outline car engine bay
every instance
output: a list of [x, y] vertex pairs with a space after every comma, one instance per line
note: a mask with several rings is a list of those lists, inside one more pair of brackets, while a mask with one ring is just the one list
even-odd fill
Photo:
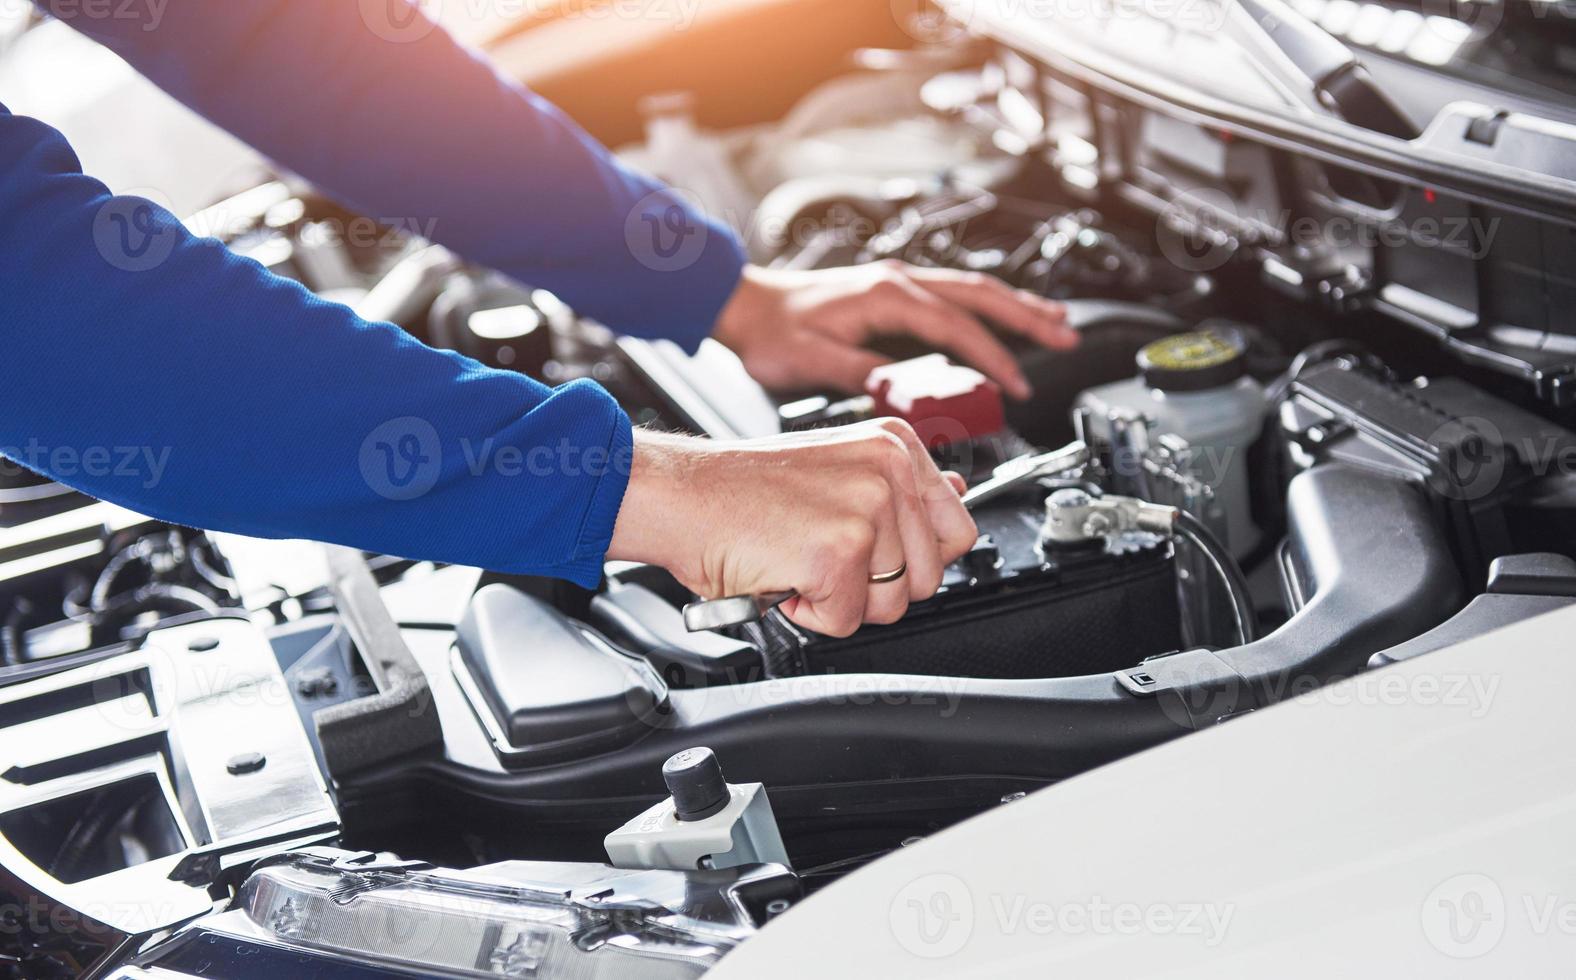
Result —
[[[834, 639], [772, 614], [725, 630], [690, 632], [683, 609], [699, 599], [659, 567], [610, 563], [601, 588], [177, 528], [86, 498], [15, 466], [0, 478], [0, 893], [72, 912], [63, 932], [6, 931], [0, 950], [26, 976], [78, 975], [121, 956], [128, 977], [279, 968], [325, 954], [448, 976], [698, 976], [798, 902], [872, 861], [1045, 786], [1347, 678], [1576, 602], [1574, 343], [1546, 314], [1569, 284], [1549, 256], [1573, 246], [1571, 226], [1348, 163], [1339, 164], [1103, 86], [1009, 40], [967, 34], [910, 51], [862, 51], [858, 70], [823, 83], [780, 120], [718, 133], [697, 126], [685, 97], [649, 99], [647, 139], [625, 152], [735, 224], [758, 265], [793, 270], [901, 261], [986, 275], [1065, 303], [1082, 344], [1066, 353], [1014, 347], [1037, 394], [1015, 404], [978, 373], [903, 341], [861, 397], [817, 391], [766, 394], [718, 344], [689, 357], [672, 344], [616, 336], [540, 290], [506, 280], [400, 228], [346, 236], [363, 221], [283, 175], [189, 221], [273, 270], [432, 344], [555, 384], [588, 377], [612, 391], [636, 424], [728, 440], [901, 415], [946, 468], [998, 488], [974, 508], [980, 541], [902, 621]], [[641, 818], [683, 799], [673, 759], [728, 803], [684, 825]], [[1383, 234], [1424, 214], [1468, 229], [1462, 242]], [[1299, 218], [1373, 235], [1297, 237]], [[694, 830], [727, 819], [722, 845]]]

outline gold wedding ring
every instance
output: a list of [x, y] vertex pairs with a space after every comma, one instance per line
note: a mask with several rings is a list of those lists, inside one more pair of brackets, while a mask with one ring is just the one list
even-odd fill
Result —
[[886, 584], [900, 580], [906, 575], [907, 569], [906, 561], [896, 569], [886, 573], [872, 574], [869, 579], [870, 584]]

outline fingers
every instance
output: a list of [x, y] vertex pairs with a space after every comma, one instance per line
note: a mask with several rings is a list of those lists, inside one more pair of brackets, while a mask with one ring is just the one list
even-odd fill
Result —
[[[958, 474], [943, 475], [910, 425], [898, 419], [882, 419], [875, 424], [903, 441], [914, 476], [916, 490], [924, 504], [931, 531], [937, 543], [942, 567], [966, 553], [978, 538], [977, 525], [959, 498], [967, 485]], [[936, 580], [939, 586], [939, 573]]]
[[916, 267], [907, 271], [908, 275], [924, 289], [952, 303], [997, 322], [1004, 328], [1027, 337], [1051, 349], [1071, 349], [1079, 344], [1079, 335], [1067, 324], [1065, 306], [1027, 291], [1015, 289], [998, 279], [985, 274]]
[[959, 307], [901, 274], [887, 281], [890, 285], [872, 294], [872, 300], [879, 305], [872, 311], [884, 329], [904, 331], [976, 368], [1000, 385], [1010, 396], [1022, 400], [1032, 394], [1032, 390], [1012, 354], [982, 323]]
[[869, 570], [875, 545], [875, 528], [868, 518], [854, 518], [822, 528], [823, 541], [811, 551], [812, 573], [818, 576], [813, 585], [799, 585], [799, 598], [784, 604], [782, 610], [792, 621], [817, 632], [840, 637], [851, 635], [864, 620], [869, 590]]
[[[803, 626], [836, 636], [848, 636], [862, 623], [894, 623], [905, 615], [911, 602], [929, 598], [940, 586], [947, 562], [961, 553], [954, 541], [964, 538], [963, 551], [974, 542], [973, 524], [961, 507], [955, 487], [940, 475], [912, 429], [897, 419], [880, 422], [846, 428], [827, 445], [846, 453], [856, 472], [840, 479], [835, 493], [853, 512], [852, 522], [839, 527], [816, 560], [823, 573], [811, 589], [801, 588], [802, 601], [784, 607], [785, 614]], [[887, 574], [905, 567], [904, 577], [888, 583], [871, 584], [870, 577]], [[942, 514], [946, 529], [938, 530], [931, 514]]]
[[1026, 397], [1030, 390], [1012, 354], [979, 319], [987, 318], [1005, 330], [1056, 350], [1077, 345], [1078, 335], [1068, 327], [1063, 306], [980, 273], [916, 267], [897, 261], [837, 270], [795, 271], [746, 268], [739, 288], [718, 319], [714, 336], [736, 352], [752, 376], [771, 389], [786, 390], [809, 387], [832, 387], [851, 394], [862, 390], [869, 371], [886, 361], [858, 348], [875, 333], [909, 333], [981, 371], [1016, 398]]
[[[895, 623], [903, 617], [909, 606], [909, 575], [912, 571], [908, 553], [912, 535], [906, 533], [899, 516], [901, 491], [889, 483], [887, 505], [878, 517], [876, 541], [863, 585], [867, 592], [864, 621], [877, 624]], [[872, 576], [889, 574], [906, 565], [910, 566], [904, 577], [895, 581], [876, 584], [869, 581]], [[922, 551], [926, 546], [934, 553], [934, 542], [918, 541]]]
[[800, 589], [801, 601], [783, 610], [792, 620], [816, 631], [839, 637], [851, 635], [863, 622], [890, 623], [900, 619], [909, 606], [905, 580], [873, 585], [871, 575], [892, 572], [905, 564], [904, 540], [897, 511], [895, 490], [878, 469], [867, 467], [862, 475], [847, 479], [839, 490], [854, 512], [852, 517], [824, 529], [826, 536], [819, 552], [820, 577], [813, 587]]
[[[893, 435], [894, 451], [888, 454], [888, 475], [894, 490], [894, 503], [907, 573], [901, 584], [908, 600], [921, 601], [930, 597], [940, 586], [946, 563], [942, 560], [940, 543], [926, 504], [919, 490], [917, 469], [910, 457], [910, 448], [900, 437]], [[876, 572], [888, 572], [889, 568], [877, 568]]]
[[[947, 564], [969, 551], [979, 534], [961, 499], [962, 477], [941, 473], [911, 426], [895, 418], [777, 438], [731, 452], [729, 459], [753, 472], [746, 494], [771, 487], [786, 521], [771, 550], [754, 554], [746, 544], [738, 556], [726, 556], [713, 564], [738, 569], [748, 592], [792, 586], [800, 595], [781, 606], [784, 614], [803, 627], [833, 636], [849, 636], [863, 623], [893, 623], [905, 616], [911, 602], [927, 599], [939, 589]], [[903, 567], [906, 574], [892, 582], [872, 583], [871, 577], [889, 574]]]

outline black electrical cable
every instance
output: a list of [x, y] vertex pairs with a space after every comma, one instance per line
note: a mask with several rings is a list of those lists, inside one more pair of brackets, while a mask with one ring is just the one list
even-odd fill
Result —
[[125, 569], [138, 562], [146, 563], [149, 551], [145, 538], [138, 541], [114, 554], [100, 573], [89, 595], [87, 608], [94, 613], [101, 613], [110, 605], [114, 583]]
[[218, 569], [215, 563], [208, 557], [209, 553], [207, 548], [199, 545], [190, 549], [189, 553], [192, 565], [203, 580], [213, 587], [227, 594], [232, 598], [237, 599], [241, 598], [239, 585], [236, 580]]
[[144, 612], [162, 612], [172, 615], [198, 612], [211, 616], [220, 615], [221, 609], [212, 598], [191, 587], [171, 584], [155, 583], [110, 598], [102, 608], [95, 611], [99, 624], [117, 621], [128, 621]]
[[1257, 638], [1256, 616], [1247, 583], [1239, 566], [1213, 533], [1196, 516], [1178, 509], [1175, 520], [1175, 532], [1200, 552], [1213, 567], [1230, 600], [1240, 644], [1245, 645]]

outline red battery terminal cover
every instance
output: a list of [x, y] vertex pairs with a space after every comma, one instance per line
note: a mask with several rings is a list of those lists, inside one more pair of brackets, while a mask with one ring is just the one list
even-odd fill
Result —
[[998, 433], [1005, 428], [1005, 411], [1000, 387], [976, 370], [950, 362], [945, 355], [939, 353], [876, 368], [867, 378], [866, 391], [874, 399], [876, 415], [901, 418], [911, 425], [927, 446], [932, 448], [969, 441]]

